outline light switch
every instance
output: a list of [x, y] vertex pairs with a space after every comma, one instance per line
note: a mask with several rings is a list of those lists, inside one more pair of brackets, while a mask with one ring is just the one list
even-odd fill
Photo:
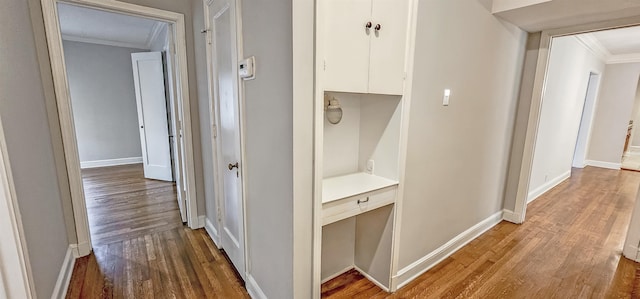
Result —
[[449, 105], [449, 101], [451, 93], [451, 90], [449, 89], [445, 89], [444, 92], [443, 102], [443, 106], [447, 106]]

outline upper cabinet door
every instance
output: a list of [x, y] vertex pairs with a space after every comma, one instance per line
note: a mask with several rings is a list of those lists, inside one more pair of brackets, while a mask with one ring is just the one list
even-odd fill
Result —
[[[405, 56], [407, 40], [407, 29], [409, 26], [409, 0], [372, 0], [372, 21], [374, 28], [371, 34], [371, 42], [368, 92], [378, 94], [389, 94], [398, 95], [403, 94], [403, 90], [405, 74]], [[374, 29], [378, 25], [380, 25], [379, 30]]]
[[371, 0], [324, 0], [323, 5], [323, 11], [324, 33], [322, 42], [325, 60], [325, 69], [323, 81], [325, 90], [361, 93], [367, 93], [369, 84], [369, 67], [370, 37], [375, 30], [366, 28], [367, 22], [372, 22], [371, 18], [372, 4]]

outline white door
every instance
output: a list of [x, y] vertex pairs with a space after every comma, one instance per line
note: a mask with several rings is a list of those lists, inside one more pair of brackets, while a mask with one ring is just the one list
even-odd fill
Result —
[[218, 172], [223, 180], [222, 188], [221, 219], [221, 245], [242, 277], [245, 278], [244, 231], [244, 212], [242, 188], [241, 157], [241, 150], [238, 75], [237, 64], [238, 60], [237, 39], [237, 33], [236, 0], [219, 0], [210, 4], [212, 54], [214, 95], [218, 110], [217, 114], [220, 133], [217, 140], [219, 145]]
[[169, 138], [169, 129], [167, 117], [167, 104], [166, 100], [162, 56], [161, 52], [145, 52], [143, 53], [131, 53], [132, 60], [134, 80], [143, 160], [144, 174], [145, 178], [167, 181], [173, 181], [170, 145]]

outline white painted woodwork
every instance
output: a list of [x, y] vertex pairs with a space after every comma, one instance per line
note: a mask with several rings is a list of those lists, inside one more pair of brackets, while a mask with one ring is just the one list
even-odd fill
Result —
[[[57, 5], [61, 0], [41, 0], [47, 40], [59, 116], [72, 200], [76, 232], [78, 240], [77, 256], [85, 256], [90, 254], [92, 246], [90, 239], [89, 227], [81, 175], [79, 158], [68, 85], [66, 73]], [[177, 104], [180, 108], [183, 129], [185, 164], [190, 165], [185, 173], [187, 185], [186, 201], [188, 206], [187, 213], [188, 226], [195, 229], [199, 226], [197, 204], [195, 196], [195, 177], [191, 122], [187, 63], [185, 18], [183, 14], [117, 1], [89, 0], [68, 0], [63, 3], [71, 4], [135, 16], [149, 18], [165, 22], [171, 25], [170, 34], [174, 36], [176, 56], [175, 69], [172, 74], [178, 87], [178, 95]]]
[[405, 56], [407, 40], [408, 22], [408, 11], [409, 1], [379, 0], [373, 0], [372, 13], [373, 27], [380, 23], [381, 27], [380, 31], [373, 30], [371, 36], [371, 43], [369, 65], [369, 77], [368, 92], [375, 94], [402, 94], [404, 85], [405, 73]]
[[373, 210], [386, 205], [393, 204], [395, 198], [396, 190], [395, 186], [379, 190], [373, 191], [338, 199], [334, 201], [323, 203], [323, 225], [329, 224]]
[[392, 186], [397, 185], [397, 181], [392, 180], [365, 173], [356, 173], [337, 177], [327, 178], [323, 180], [323, 196], [322, 200], [323, 204], [349, 197]]
[[237, 4], [235, 0], [221, 0], [209, 5], [211, 31], [213, 74], [214, 95], [218, 111], [217, 116], [220, 133], [217, 137], [219, 144], [218, 170], [222, 177], [221, 191], [222, 195], [221, 210], [221, 245], [244, 280], [246, 278], [245, 259], [245, 238], [242, 169], [242, 155], [240, 117], [240, 102], [237, 62], [238, 58], [237, 29]]
[[[403, 91], [405, 75], [405, 56], [407, 40], [408, 14], [409, 1], [373, 0], [350, 0], [344, 1], [332, 0], [323, 2], [322, 9], [323, 35], [324, 41], [322, 46], [324, 58], [323, 86], [325, 90], [330, 91], [365, 93], [390, 94], [400, 95]], [[371, 22], [371, 28], [366, 28], [367, 22]], [[379, 23], [381, 30], [374, 29]]]
[[[172, 165], [169, 138], [169, 129], [163, 67], [162, 56], [161, 52], [131, 53], [134, 78], [134, 84], [138, 114], [138, 118], [142, 150], [144, 173], [145, 178], [166, 181], [173, 181]], [[179, 201], [181, 210], [185, 210], [183, 204]]]
[[324, 1], [325, 42], [324, 46], [325, 62], [324, 84], [326, 89], [334, 91], [367, 93], [369, 81], [370, 46], [373, 29], [366, 29], [365, 25], [371, 21], [371, 0], [350, 0], [346, 1], [336, 0]]

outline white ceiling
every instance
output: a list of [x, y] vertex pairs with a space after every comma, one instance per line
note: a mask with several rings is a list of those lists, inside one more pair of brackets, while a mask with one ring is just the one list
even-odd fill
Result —
[[166, 23], [148, 19], [109, 12], [65, 4], [58, 4], [58, 10], [60, 18], [60, 26], [63, 39], [85, 42], [143, 49], [148, 49], [153, 41]]
[[612, 55], [623, 55], [640, 53], [640, 27], [636, 26], [632, 27], [618, 29], [595, 32], [590, 34]]

